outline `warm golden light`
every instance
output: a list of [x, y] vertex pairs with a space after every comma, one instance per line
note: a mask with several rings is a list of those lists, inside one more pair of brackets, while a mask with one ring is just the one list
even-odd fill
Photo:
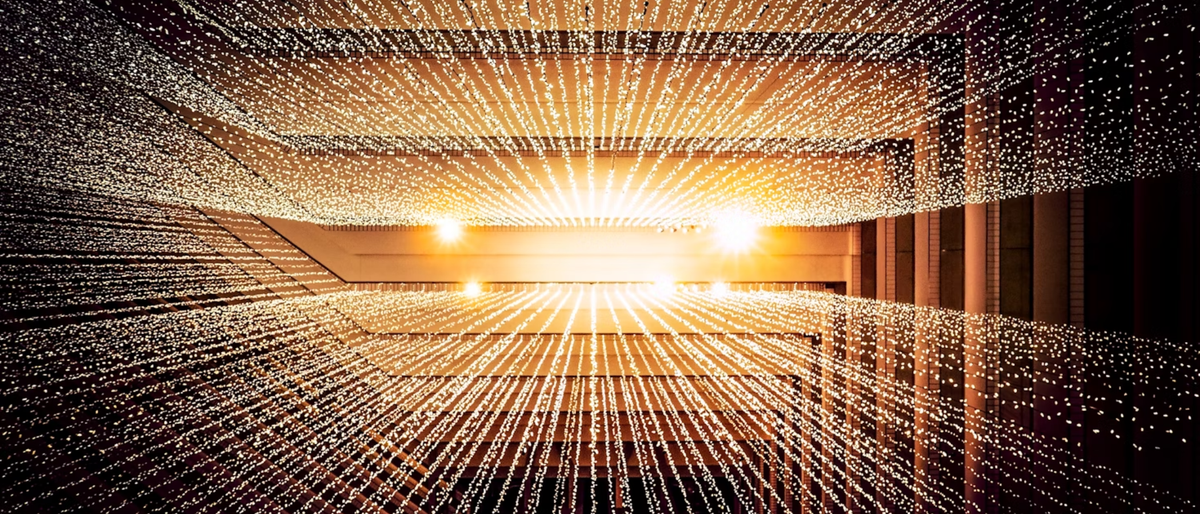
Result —
[[457, 220], [451, 219], [443, 219], [438, 222], [436, 226], [439, 239], [447, 242], [454, 241], [460, 238], [463, 231], [462, 224]]
[[676, 285], [670, 277], [660, 277], [654, 284], [653, 291], [656, 295], [663, 296], [675, 293]]
[[1196, 0], [1096, 1], [611, 2], [295, 1], [285, 10], [247, 1], [0, 0], [9, 73], [1, 82], [0, 190], [0, 393], [5, 399], [0, 499], [6, 511], [79, 510], [462, 512], [919, 512], [1200, 511], [1195, 475], [1200, 366], [1191, 287], [1194, 260], [1174, 257], [1195, 243]]
[[715, 223], [715, 236], [720, 245], [728, 250], [739, 251], [748, 249], [754, 242], [757, 236], [758, 224], [754, 218], [747, 214], [740, 212], [730, 212], [719, 216]]

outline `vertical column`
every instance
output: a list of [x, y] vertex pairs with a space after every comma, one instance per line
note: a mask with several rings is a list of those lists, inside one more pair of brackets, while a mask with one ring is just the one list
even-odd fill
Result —
[[[938, 510], [934, 505], [938, 487], [937, 452], [937, 425], [938, 402], [936, 392], [937, 377], [935, 359], [931, 358], [930, 339], [936, 337], [936, 319], [931, 319], [931, 313], [923, 309], [917, 309], [913, 344], [914, 368], [914, 425], [913, 444], [914, 502], [918, 512], [933, 512]], [[932, 262], [939, 259], [936, 250], [931, 251], [930, 219], [938, 217], [936, 212], [920, 212], [913, 215], [913, 303], [919, 307], [937, 306], [930, 301], [931, 284], [939, 279], [931, 272], [938, 268]], [[938, 183], [935, 179], [932, 183], [935, 193]]]
[[857, 360], [860, 372], [854, 379], [860, 384], [858, 400], [860, 425], [859, 454], [858, 469], [861, 474], [858, 483], [862, 489], [862, 494], [859, 498], [861, 511], [874, 512], [881, 478], [878, 474], [878, 462], [882, 456], [879, 450], [878, 439], [879, 418], [878, 399], [881, 394], [877, 381], [878, 347], [878, 330], [875, 317], [878, 307], [877, 303], [862, 302], [856, 312], [856, 333], [860, 351]]
[[[914, 251], [914, 299], [913, 303], [918, 306], [937, 305], [930, 303], [930, 263], [931, 259], [930, 236], [930, 219], [932, 212], [919, 212], [914, 214], [914, 241], [913, 245]], [[932, 254], [935, 259], [936, 254]]]
[[865, 376], [862, 361], [863, 354], [862, 333], [862, 314], [857, 305], [847, 302], [845, 321], [845, 355], [842, 380], [844, 385], [843, 395], [845, 434], [845, 454], [844, 471], [846, 498], [844, 505], [846, 512], [861, 512], [867, 507], [862, 491], [864, 478], [861, 474], [863, 460], [862, 455], [863, 444], [865, 440], [862, 428], [862, 408], [863, 393], [862, 380]]
[[942, 225], [942, 211], [929, 212], [927, 245], [929, 258], [927, 273], [928, 277], [927, 306], [943, 306], [942, 299]]
[[793, 512], [797, 511], [795, 503], [795, 492], [799, 490], [798, 475], [794, 456], [800, 440], [797, 424], [803, 405], [799, 390], [800, 378], [796, 376], [791, 376], [788, 390], [790, 407], [786, 421], [786, 437], [784, 441], [782, 465], [783, 469], [783, 502], [788, 512]]
[[896, 493], [896, 487], [892, 482], [895, 476], [891, 469], [897, 461], [895, 451], [895, 420], [894, 396], [895, 392], [896, 360], [894, 345], [887, 322], [888, 318], [880, 307], [874, 314], [876, 320], [875, 355], [876, 456], [875, 461], [877, 478], [875, 504], [881, 511], [892, 512], [896, 506], [892, 500]]
[[[909, 428], [915, 426], [916, 389], [915, 372], [917, 321], [913, 306], [909, 305], [891, 306], [889, 314], [889, 325], [890, 348], [894, 363], [890, 393], [894, 395], [892, 410], [896, 423], [891, 434], [893, 440], [894, 456], [893, 472], [902, 476], [911, 474], [916, 460], [915, 452], [917, 435]], [[909, 504], [918, 497], [915, 481], [899, 480], [893, 483], [896, 498], [907, 497]]]
[[[916, 425], [917, 388], [916, 373], [916, 339], [918, 318], [914, 315], [913, 306], [893, 306], [890, 312], [890, 343], [894, 360], [892, 392], [895, 396], [893, 407], [893, 415], [896, 420], [896, 425], [892, 433], [895, 465], [893, 472], [910, 475], [918, 458], [914, 452], [917, 448], [916, 435], [910, 428]], [[895, 483], [896, 497], [907, 497], [909, 503], [918, 498], [918, 491], [915, 480], [899, 480]]]
[[[525, 513], [532, 509], [532, 489], [536, 486], [537, 480], [521, 480], [520, 493], [520, 507]], [[526, 456], [524, 464], [530, 468], [525, 472], [532, 476], [534, 474], [532, 466], [535, 465], [535, 459]], [[529, 455], [534, 455], [532, 450]], [[517, 465], [522, 464], [518, 461]]]
[[849, 296], [858, 297], [862, 296], [861, 284], [862, 280], [862, 224], [856, 223], [851, 226], [850, 249], [849, 247], [850, 263], [849, 282], [846, 288], [846, 292]]
[[[757, 453], [751, 452], [750, 457], [752, 463], [751, 467], [753, 471], [749, 480], [755, 489], [755, 494], [752, 500], [751, 508], [753, 512], [767, 512], [767, 502], [765, 501], [769, 494], [770, 472], [768, 459], [760, 457]], [[758, 442], [748, 441], [749, 446], [756, 446]]]
[[964, 306], [967, 313], [964, 347], [965, 409], [964, 444], [964, 489], [965, 511], [970, 512], [983, 512], [986, 504], [984, 479], [986, 391], [987, 387], [985, 349], [987, 335], [985, 321], [987, 302], [987, 228], [988, 223], [987, 204], [975, 203], [966, 205], [964, 225]]
[[780, 495], [780, 474], [782, 462], [778, 442], [778, 432], [773, 432], [771, 440], [768, 448], [770, 459], [770, 463], [768, 471], [769, 475], [769, 486], [771, 493], [768, 500], [768, 511], [773, 513], [780, 511], [778, 502], [780, 498], [784, 499], [786, 506], [786, 492]]
[[845, 504], [844, 483], [839, 484], [837, 480], [839, 460], [844, 463], [843, 451], [845, 446], [839, 444], [839, 440], [846, 441], [847, 436], [844, 413], [840, 412], [838, 399], [835, 395], [839, 380], [837, 376], [839, 369], [845, 362], [844, 344], [846, 323], [843, 310], [836, 309], [826, 314], [826, 329], [823, 334], [821, 347], [822, 363], [820, 374], [821, 388], [820, 404], [821, 408], [819, 421], [821, 433], [821, 512], [828, 512], [836, 509]]
[[[1083, 424], [1086, 420], [1084, 406], [1084, 389], [1087, 369], [1085, 340], [1080, 332], [1070, 331], [1065, 342], [1065, 360], [1064, 364], [1066, 417], [1068, 472], [1070, 482], [1068, 498], [1070, 508], [1077, 512], [1081, 511], [1086, 501], [1086, 484], [1082, 483], [1089, 475], [1079, 471], [1086, 462], [1086, 452], [1082, 445], [1086, 437]], [[1074, 327], [1082, 329], [1085, 321], [1084, 260], [1084, 192], [1082, 188], [1073, 188], [1068, 193], [1069, 224], [1068, 287], [1068, 322]], [[1077, 79], [1082, 84], [1082, 74]]]
[[[957, 321], [953, 318], [940, 320], [929, 350], [929, 392], [933, 404], [938, 406], [938, 416], [930, 432], [934, 444], [930, 449], [932, 469], [936, 469], [936, 476], [930, 476], [938, 490], [962, 490], [963, 473], [962, 448], [956, 441], [963, 441], [962, 409], [963, 387], [962, 367], [963, 353], [962, 327], [944, 326]], [[967, 96], [968, 77], [967, 54], [969, 41], [964, 39], [961, 44], [948, 45], [939, 52], [939, 68], [938, 81], [940, 114], [938, 124], [938, 171], [942, 204], [957, 206], [967, 202], [966, 147], [966, 110], [962, 106], [971, 99]], [[931, 241], [937, 241], [936, 251], [931, 251], [931, 268], [936, 265], [936, 273], [931, 275], [931, 300], [936, 295], [936, 304], [942, 308], [963, 310], [963, 207], [945, 207], [930, 222]], [[950, 498], [939, 499], [942, 509], [951, 510], [962, 509]]]
[[964, 234], [964, 310], [969, 313], [982, 314], [987, 312], [988, 217], [987, 204], [981, 203], [965, 205]]
[[813, 436], [820, 428], [815, 420], [816, 410], [815, 406], [819, 404], [818, 379], [820, 375], [820, 341], [807, 341], [803, 346], [806, 357], [803, 362], [809, 364], [801, 377], [799, 385], [800, 393], [800, 403], [799, 408], [801, 424], [799, 428], [802, 440], [800, 471], [800, 513], [805, 514], [820, 512], [819, 503], [819, 463], [816, 456], [817, 447], [819, 440]]
[[966, 204], [963, 215], [962, 301], [966, 314], [963, 349], [964, 393], [965, 402], [963, 436], [964, 465], [963, 474], [964, 512], [983, 513], [987, 507], [985, 473], [987, 368], [985, 355], [987, 336], [984, 315], [987, 311], [988, 273], [988, 208], [984, 202], [999, 186], [997, 161], [991, 153], [999, 150], [989, 145], [995, 129], [990, 122], [996, 119], [996, 103], [988, 101], [991, 97], [981, 97], [982, 68], [988, 67], [991, 46], [984, 43], [991, 34], [992, 14], [986, 9], [967, 27], [965, 157]]
[[914, 501], [917, 512], [934, 512], [940, 510], [936, 506], [939, 475], [937, 457], [938, 408], [937, 389], [938, 373], [937, 344], [937, 319], [927, 310], [919, 309], [916, 316], [913, 355], [914, 410], [913, 415], [914, 430], [913, 439]]
[[987, 204], [987, 236], [986, 249], [987, 253], [986, 262], [986, 312], [990, 314], [999, 314], [1000, 284], [1000, 201], [992, 201]]
[[[1052, 324], [1070, 323], [1070, 189], [1079, 173], [1081, 133], [1079, 62], [1060, 50], [1062, 34], [1069, 34], [1078, 28], [1076, 6], [1052, 2], [1034, 2], [1039, 22], [1035, 24], [1035, 50], [1042, 62], [1034, 78], [1034, 164], [1041, 190], [1053, 192], [1036, 195], [1033, 200], [1033, 320]], [[1072, 472], [1062, 457], [1069, 454], [1066, 397], [1066, 370], [1069, 364], [1067, 340], [1060, 331], [1050, 327], [1037, 327], [1033, 335], [1033, 443], [1038, 453], [1059, 456], [1054, 459], [1045, 459], [1042, 486], [1031, 491], [1033, 504], [1041, 509], [1067, 510], [1073, 492], [1068, 477]]]
[[884, 254], [879, 266], [880, 274], [879, 283], [882, 294], [878, 297], [890, 301], [896, 301], [896, 245], [895, 241], [896, 225], [896, 218], [883, 218], [883, 229], [879, 231]]
[[1058, 40], [1078, 27], [1075, 18], [1082, 15], [1069, 5], [1051, 2], [1034, 4], [1042, 21], [1035, 24], [1036, 51], [1042, 61], [1035, 76], [1034, 89], [1034, 167], [1042, 190], [1055, 192], [1034, 195], [1033, 281], [1034, 285], [1033, 318], [1037, 321], [1064, 324], [1070, 322], [1070, 194], [1068, 190], [1074, 184], [1079, 171], [1082, 135], [1081, 99], [1082, 95], [1081, 62], [1067, 58], [1059, 47]]

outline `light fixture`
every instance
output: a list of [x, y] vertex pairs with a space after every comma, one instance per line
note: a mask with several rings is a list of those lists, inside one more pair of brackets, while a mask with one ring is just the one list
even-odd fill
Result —
[[718, 216], [715, 221], [715, 236], [721, 247], [734, 251], [740, 251], [748, 249], [753, 243], [757, 236], [758, 224], [754, 218], [747, 214], [739, 211], [725, 213]]
[[452, 219], [443, 219], [437, 222], [436, 227], [438, 237], [443, 241], [450, 242], [459, 239], [463, 231], [462, 225], [458, 220]]
[[676, 286], [673, 280], [669, 277], [661, 277], [653, 284], [653, 291], [655, 295], [662, 296], [670, 295], [675, 292]]

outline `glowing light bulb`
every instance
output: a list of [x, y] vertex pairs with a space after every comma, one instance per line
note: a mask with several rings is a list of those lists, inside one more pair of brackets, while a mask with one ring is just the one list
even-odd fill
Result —
[[712, 296], [719, 298], [726, 296], [729, 291], [729, 287], [728, 284], [722, 281], [719, 281], [712, 284], [711, 287], [710, 292]]
[[463, 291], [466, 296], [471, 297], [476, 297], [482, 293], [482, 287], [478, 282], [472, 281], [465, 284]]
[[460, 237], [463, 231], [462, 225], [458, 220], [450, 219], [442, 219], [436, 225], [438, 238], [444, 241], [455, 241]]
[[715, 237], [722, 247], [735, 251], [745, 250], [751, 246], [757, 235], [758, 224], [753, 217], [741, 212], [730, 212], [719, 216], [715, 223]]
[[663, 296], [671, 294], [676, 290], [676, 286], [673, 280], [668, 277], [662, 277], [655, 281], [653, 288], [654, 293], [659, 296]]

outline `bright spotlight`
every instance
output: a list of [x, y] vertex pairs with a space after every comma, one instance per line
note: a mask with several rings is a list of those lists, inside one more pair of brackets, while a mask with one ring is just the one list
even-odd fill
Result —
[[713, 296], [718, 298], [723, 297], [729, 292], [729, 288], [728, 284], [722, 281], [719, 281], [712, 284], [710, 292]]
[[442, 240], [447, 242], [456, 240], [461, 236], [463, 229], [462, 225], [459, 221], [452, 219], [443, 219], [438, 222], [436, 226], [438, 237]]
[[659, 279], [654, 283], [653, 290], [656, 295], [663, 296], [674, 293], [676, 288], [674, 281], [669, 278], [664, 277]]
[[464, 287], [464, 294], [469, 297], [474, 297], [480, 295], [482, 291], [481, 285], [477, 282], [472, 281], [465, 284]]
[[717, 218], [715, 224], [715, 235], [720, 244], [728, 250], [739, 251], [749, 248], [757, 236], [758, 224], [752, 217], [744, 213], [736, 212], [723, 214]]

